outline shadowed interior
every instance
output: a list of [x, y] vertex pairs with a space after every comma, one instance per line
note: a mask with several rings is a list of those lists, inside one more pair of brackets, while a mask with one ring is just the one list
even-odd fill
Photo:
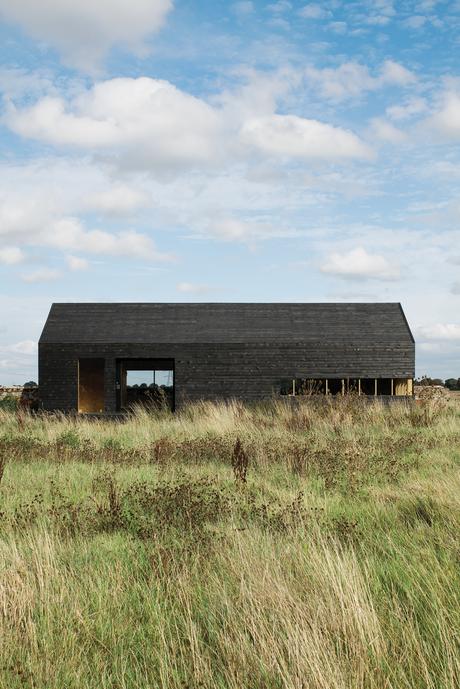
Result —
[[78, 366], [78, 411], [81, 413], [104, 413], [104, 359], [100, 358], [92, 358], [90, 359], [80, 359]]

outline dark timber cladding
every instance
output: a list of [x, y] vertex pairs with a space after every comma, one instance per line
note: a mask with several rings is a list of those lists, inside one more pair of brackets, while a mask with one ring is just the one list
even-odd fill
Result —
[[41, 400], [45, 409], [116, 412], [129, 399], [136, 387], [128, 394], [130, 371], [162, 371], [158, 378], [164, 381], [167, 370], [174, 381], [175, 405], [200, 399], [226, 399], [234, 397], [247, 400], [254, 400], [280, 394], [297, 394], [316, 381], [318, 391], [334, 394], [354, 388], [363, 394], [412, 394], [415, 357], [414, 341], [400, 303], [357, 304], [273, 303], [78, 303], [52, 305], [39, 344], [39, 379]]

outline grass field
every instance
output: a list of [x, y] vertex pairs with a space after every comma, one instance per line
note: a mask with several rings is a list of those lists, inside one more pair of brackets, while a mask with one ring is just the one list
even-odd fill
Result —
[[235, 689], [459, 689], [460, 678], [460, 400], [441, 405], [366, 405], [351, 397], [320, 405], [302, 404], [294, 408], [275, 402], [251, 408], [239, 404], [194, 406], [178, 414], [137, 412], [125, 423], [30, 416], [0, 411], [0, 457], [5, 466], [0, 487], [0, 687], [7, 689], [154, 689], [230, 688]]

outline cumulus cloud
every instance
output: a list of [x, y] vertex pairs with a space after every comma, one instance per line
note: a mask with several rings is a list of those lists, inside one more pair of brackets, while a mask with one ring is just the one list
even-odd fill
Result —
[[22, 68], [2, 67], [0, 70], [0, 92], [5, 98], [10, 99], [35, 96], [47, 93], [54, 93], [56, 90], [52, 75], [45, 70], [39, 69], [31, 71]]
[[[93, 256], [113, 256], [113, 241], [100, 235], [85, 235], [95, 229], [114, 236], [118, 256], [127, 260], [131, 258], [147, 261], [174, 259], [168, 248], [160, 253], [152, 240], [150, 250], [131, 236], [131, 246], [121, 245], [116, 241], [120, 231], [126, 231], [126, 214], [129, 214], [129, 228], [137, 228], [137, 234], [153, 239], [150, 232], [139, 228], [149, 227], [154, 231], [161, 226], [165, 240], [179, 231], [184, 236], [246, 243], [276, 237], [293, 236], [284, 213], [285, 205], [304, 203], [316, 193], [306, 188], [302, 177], [297, 174], [288, 177], [279, 171], [267, 178], [259, 174], [251, 181], [244, 168], [209, 175], [205, 173], [179, 176], [165, 184], [145, 175], [134, 175], [128, 187], [105, 175], [101, 166], [71, 159], [66, 162], [60, 157], [16, 165], [0, 164], [0, 217], [0, 246], [31, 247], [32, 251], [57, 249], [66, 263], [68, 254], [89, 259]], [[127, 213], [116, 202], [117, 192], [124, 189], [128, 193], [122, 204]], [[329, 189], [335, 182], [327, 178], [324, 183]], [[232, 218], [236, 210], [242, 220]], [[132, 215], [127, 208], [133, 205]], [[95, 219], [94, 212], [102, 216]], [[139, 201], [139, 209], [133, 209]]]
[[[24, 237], [29, 239], [39, 233], [50, 217], [51, 209], [48, 201], [44, 199], [24, 198], [14, 196], [13, 189], [11, 195], [4, 194], [0, 199], [0, 237], [7, 238], [7, 241], [22, 243]], [[12, 255], [18, 257], [16, 252]]]
[[8, 265], [14, 265], [22, 262], [25, 258], [23, 251], [19, 247], [9, 246], [11, 247], [0, 248], [0, 263]]
[[344, 253], [331, 253], [327, 258], [325, 262], [319, 269], [324, 273], [331, 274], [344, 279], [357, 279], [394, 280], [398, 278], [400, 274], [399, 267], [391, 262], [382, 255], [368, 253], [363, 247], [359, 247]]
[[372, 150], [353, 133], [347, 130], [314, 120], [303, 118], [293, 115], [272, 115], [261, 118], [254, 118], [243, 125], [241, 132], [242, 140], [265, 153], [294, 158], [312, 158], [336, 160], [342, 158], [360, 158], [368, 159], [372, 157]]
[[117, 256], [136, 258], [145, 260], [162, 261], [172, 261], [174, 256], [158, 252], [152, 239], [148, 236], [133, 230], [122, 231], [117, 233], [110, 233], [99, 229], [87, 230], [77, 218], [63, 218], [55, 223], [47, 239], [48, 244], [64, 250], [75, 250], [86, 253], [98, 255]]
[[395, 61], [388, 60], [383, 63], [380, 75], [375, 79], [382, 85], [395, 85], [404, 86], [412, 84], [416, 81], [415, 75], [409, 70]]
[[[371, 157], [370, 149], [353, 132], [315, 120], [273, 113], [278, 86], [268, 86], [255, 78], [255, 89], [246, 89], [234, 94], [222, 94], [220, 98], [221, 107], [216, 107], [178, 89], [168, 82], [142, 77], [137, 79], [121, 78], [101, 82], [67, 102], [63, 98], [45, 97], [29, 107], [19, 109], [11, 105], [4, 121], [17, 134], [63, 147], [69, 147], [93, 153], [113, 162], [124, 171], [146, 170], [160, 176], [196, 168], [211, 168], [231, 162], [248, 161], [254, 153], [254, 149], [271, 156], [333, 160]], [[139, 201], [126, 191], [119, 195], [118, 203], [129, 206]]]
[[45, 97], [30, 107], [21, 110], [11, 106], [5, 120], [9, 127], [19, 135], [56, 145], [115, 155], [125, 169], [156, 169], [185, 167], [214, 160], [217, 155], [221, 125], [217, 112], [204, 101], [176, 88], [169, 82], [145, 77], [135, 78], [117, 78], [97, 83], [92, 88], [67, 102], [62, 98]]
[[383, 63], [376, 77], [371, 74], [368, 67], [356, 62], [350, 62], [344, 63], [337, 68], [329, 68], [319, 69], [312, 67], [307, 68], [306, 77], [311, 83], [316, 85], [320, 92], [325, 98], [335, 101], [340, 101], [358, 96], [367, 91], [374, 91], [390, 85], [404, 87], [417, 81], [415, 75], [403, 66], [391, 60], [387, 60]]
[[460, 94], [453, 90], [447, 90], [442, 96], [440, 106], [430, 119], [427, 120], [427, 124], [435, 129], [443, 136], [449, 138], [456, 139], [460, 137]]
[[119, 44], [139, 55], [149, 50], [145, 40], [153, 33], [159, 30], [172, 6], [172, 0], [91, 0], [42, 0], [38, 2], [34, 0], [0, 0], [0, 15], [5, 21], [20, 25], [31, 37], [45, 42], [57, 50], [67, 64], [90, 71], [99, 66], [103, 58], [114, 45]]
[[108, 215], [119, 216], [130, 214], [140, 209], [149, 205], [149, 198], [145, 192], [131, 187], [127, 185], [115, 184], [109, 188], [89, 195], [85, 200], [84, 204], [88, 209], [98, 211]]
[[372, 136], [379, 140], [395, 144], [403, 143], [407, 138], [405, 133], [383, 118], [372, 118], [370, 125], [370, 132]]
[[[21, 245], [52, 247], [72, 256], [74, 252], [96, 255], [134, 258], [146, 261], [170, 261], [175, 259], [171, 254], [159, 252], [152, 238], [146, 234], [130, 229], [113, 232], [97, 228], [88, 228], [81, 219], [65, 214], [66, 204], [47, 197], [47, 191], [37, 186], [37, 198], [23, 199], [25, 188], [13, 191], [0, 201], [0, 236]], [[17, 246], [8, 246], [0, 250], [0, 262], [11, 264], [19, 263], [25, 258], [22, 249]], [[36, 274], [32, 273], [32, 282]], [[40, 191], [43, 197], [40, 201]]]
[[392, 119], [397, 121], [402, 120], [410, 119], [410, 118], [423, 113], [427, 110], [427, 104], [424, 98], [414, 97], [399, 105], [388, 106], [385, 113]]

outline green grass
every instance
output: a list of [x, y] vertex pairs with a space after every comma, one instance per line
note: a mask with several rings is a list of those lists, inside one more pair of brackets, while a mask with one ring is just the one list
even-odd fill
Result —
[[[199, 404], [176, 415], [137, 413], [124, 424], [57, 417], [33, 417], [0, 410], [0, 457], [5, 467], [0, 489], [0, 687], [7, 689], [127, 689], [136, 688], [329, 689], [459, 689], [460, 677], [460, 405], [362, 405], [358, 399], [348, 398], [326, 405], [304, 404], [295, 409], [278, 402], [256, 406]], [[233, 453], [238, 439], [244, 451], [237, 462]]]

